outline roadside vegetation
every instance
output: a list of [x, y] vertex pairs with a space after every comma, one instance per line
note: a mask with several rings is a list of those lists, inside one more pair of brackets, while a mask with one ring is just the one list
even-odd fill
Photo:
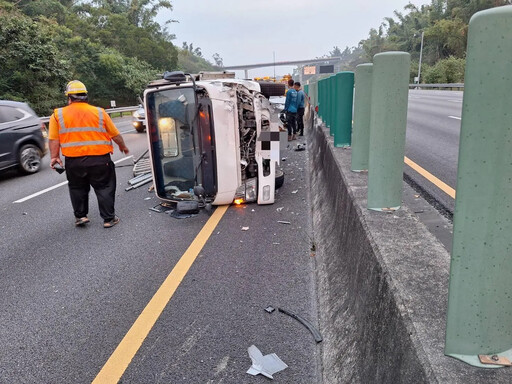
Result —
[[357, 47], [347, 47], [342, 51], [337, 45], [326, 57], [340, 56], [343, 60], [344, 70], [354, 70], [357, 65], [366, 62], [371, 62], [374, 55], [381, 52], [398, 50], [411, 53], [411, 83], [418, 74], [418, 69], [422, 32], [424, 37], [421, 73], [420, 83], [462, 83], [464, 79], [464, 74], [468, 24], [472, 15], [479, 11], [503, 5], [512, 4], [512, 0], [432, 0], [430, 4], [417, 7], [410, 3], [404, 7], [403, 12], [395, 11], [393, 17], [386, 17], [380, 27], [371, 29], [367, 38], [361, 41]]
[[94, 0], [88, 1], [66, 0], [0, 0], [0, 59], [2, 70], [0, 81], [0, 99], [27, 101], [41, 115], [48, 115], [55, 108], [64, 103], [63, 89], [70, 79], [79, 79], [87, 85], [91, 100], [98, 105], [109, 108], [111, 100], [115, 100], [118, 106], [133, 105], [147, 84], [165, 70], [183, 70], [187, 71], [212, 70], [214, 66], [202, 57], [201, 49], [178, 48], [172, 42], [175, 37], [167, 28], [175, 20], [169, 20], [163, 27], [154, 20], [160, 9], [172, 9], [172, 2], [163, 0]]

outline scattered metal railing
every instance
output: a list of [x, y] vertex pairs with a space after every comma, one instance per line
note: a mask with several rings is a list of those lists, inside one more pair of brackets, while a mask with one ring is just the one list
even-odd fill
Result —
[[[115, 108], [105, 109], [106, 113], [110, 115], [116, 113], [120, 113], [121, 115], [126, 112], [131, 112], [135, 111], [141, 107], [138, 106], [128, 106], [130, 107], [125, 107]], [[40, 118], [43, 123], [48, 123], [50, 118], [50, 116], [46, 116], [48, 117], [42, 117]]]

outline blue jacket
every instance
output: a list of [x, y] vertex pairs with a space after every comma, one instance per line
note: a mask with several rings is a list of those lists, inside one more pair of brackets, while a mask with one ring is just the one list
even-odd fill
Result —
[[287, 112], [296, 113], [298, 108], [298, 92], [294, 89], [292, 88], [287, 91], [286, 96], [285, 106], [284, 108]]
[[304, 108], [305, 106], [305, 93], [301, 90], [299, 90], [298, 93], [298, 108]]

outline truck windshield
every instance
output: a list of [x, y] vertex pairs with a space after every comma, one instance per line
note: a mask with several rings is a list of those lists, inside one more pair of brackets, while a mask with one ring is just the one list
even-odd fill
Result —
[[151, 155], [155, 172], [155, 187], [159, 196], [163, 198], [175, 198], [190, 190], [197, 183], [201, 183], [196, 173], [200, 160], [199, 151], [195, 148], [197, 140], [195, 112], [196, 108], [194, 93], [193, 89], [189, 87], [178, 87], [171, 89], [158, 91], [147, 94], [148, 126], [151, 147]]

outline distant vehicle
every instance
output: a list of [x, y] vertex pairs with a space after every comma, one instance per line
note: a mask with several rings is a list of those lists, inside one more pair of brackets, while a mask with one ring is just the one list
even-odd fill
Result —
[[41, 167], [41, 160], [48, 150], [47, 141], [46, 143], [47, 133], [46, 128], [34, 111], [25, 103], [12, 101], [0, 100], [0, 170], [18, 167], [21, 172], [28, 174], [37, 173]]
[[144, 98], [148, 127], [149, 148], [155, 188], [158, 197], [165, 201], [176, 202], [185, 201], [198, 201], [198, 205], [205, 204], [221, 205], [255, 202], [259, 204], [274, 204], [275, 190], [284, 183], [284, 175], [279, 169], [279, 125], [271, 122], [269, 96], [284, 94], [284, 84], [265, 83], [227, 78], [210, 78], [206, 73], [196, 76], [186, 75], [182, 72], [167, 72], [163, 79], [151, 83], [144, 93]]
[[145, 131], [146, 127], [145, 124], [145, 110], [142, 104], [140, 104], [138, 109], [132, 113], [133, 120], [132, 123], [137, 132], [141, 133]]

